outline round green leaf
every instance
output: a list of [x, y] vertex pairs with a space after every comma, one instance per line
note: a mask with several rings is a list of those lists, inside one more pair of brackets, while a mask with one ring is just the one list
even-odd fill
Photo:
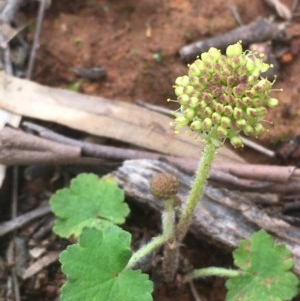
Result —
[[241, 241], [239, 248], [233, 252], [234, 262], [244, 273], [243, 275], [227, 280], [226, 285], [228, 291], [226, 301], [274, 301], [289, 300], [298, 294], [298, 287], [299, 281], [295, 274], [292, 273], [293, 261], [291, 252], [282, 244], [276, 244], [272, 236], [266, 233], [263, 229], [253, 235], [249, 240]]
[[101, 231], [94, 228], [88, 228], [84, 229], [79, 239], [79, 243], [68, 247], [60, 256], [63, 271], [67, 276], [67, 281], [62, 288], [62, 301], [80, 301], [84, 300], [95, 301], [152, 301], [151, 295], [153, 288], [152, 282], [148, 279], [148, 275], [142, 273], [138, 270], [132, 270], [124, 269], [128, 262], [131, 256], [130, 245], [130, 234], [116, 226], [112, 226]]
[[114, 179], [107, 177], [100, 178], [93, 174], [81, 174], [74, 178], [71, 182], [70, 188], [65, 188], [58, 191], [53, 195], [50, 201], [51, 208], [57, 218], [56, 222], [53, 229], [55, 233], [63, 237], [68, 238], [73, 235], [78, 237], [84, 227], [95, 227], [100, 229], [113, 224], [121, 224], [125, 222], [125, 218], [129, 213], [128, 205], [124, 201], [124, 193], [117, 185]]

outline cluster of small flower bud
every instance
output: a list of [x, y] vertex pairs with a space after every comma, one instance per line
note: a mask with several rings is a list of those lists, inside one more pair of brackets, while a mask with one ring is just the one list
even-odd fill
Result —
[[252, 135], [257, 136], [265, 130], [261, 122], [266, 116], [268, 109], [274, 107], [278, 104], [278, 100], [270, 96], [273, 83], [266, 79], [261, 78], [261, 74], [269, 69], [270, 65], [262, 61], [262, 59], [255, 54], [250, 52], [243, 52], [241, 42], [237, 43], [229, 46], [226, 50], [226, 55], [221, 54], [221, 51], [215, 48], [211, 48], [208, 52], [202, 53], [201, 57], [189, 66], [188, 74], [176, 79], [174, 88], [180, 108], [175, 113], [175, 128], [178, 130], [186, 126], [217, 146], [224, 142], [226, 138], [230, 139], [231, 144], [235, 147], [244, 146], [238, 133], [242, 132], [246, 135]]

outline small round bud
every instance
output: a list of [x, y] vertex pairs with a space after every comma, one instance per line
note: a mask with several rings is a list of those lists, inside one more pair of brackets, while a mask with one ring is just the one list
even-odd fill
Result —
[[221, 123], [222, 127], [226, 128], [230, 128], [231, 126], [231, 119], [228, 117], [223, 116], [221, 119]]
[[197, 131], [201, 130], [201, 126], [202, 124], [200, 120], [196, 120], [192, 122], [190, 126], [193, 131]]
[[233, 76], [228, 76], [227, 79], [227, 85], [232, 86], [234, 86], [236, 82], [236, 76], [231, 75]]
[[195, 108], [199, 103], [199, 99], [196, 97], [194, 96], [190, 98], [190, 100], [189, 105], [193, 108]]
[[182, 115], [181, 115], [179, 116], [178, 116], [175, 118], [176, 126], [177, 129], [180, 129], [184, 127], [189, 123], [189, 119], [188, 119]]
[[212, 121], [214, 125], [216, 125], [220, 124], [221, 120], [221, 115], [219, 113], [215, 112], [212, 114]]
[[256, 112], [257, 116], [262, 116], [263, 117], [267, 115], [267, 109], [264, 107], [258, 107], [257, 109], [256, 107]]
[[188, 75], [190, 76], [194, 76], [192, 77], [196, 76], [200, 76], [201, 74], [201, 70], [194, 64], [193, 64], [189, 66], [189, 70]]
[[238, 43], [231, 45], [228, 46], [226, 50], [226, 55], [230, 57], [233, 56], [239, 56], [241, 55], [243, 51], [242, 47], [241, 42], [238, 42]]
[[227, 129], [222, 126], [218, 126], [217, 130], [218, 136], [220, 139], [225, 139], [227, 137], [228, 133]]
[[251, 98], [247, 97], [243, 97], [242, 100], [245, 106], [249, 107], [253, 104], [253, 100]]
[[241, 119], [243, 116], [243, 112], [241, 108], [235, 107], [233, 111], [233, 117], [237, 120]]
[[240, 119], [236, 121], [236, 123], [239, 129], [243, 129], [246, 125], [247, 124], [245, 119]]
[[254, 70], [255, 68], [255, 63], [253, 59], [251, 58], [247, 58], [246, 67], [247, 70], [250, 75]]
[[243, 129], [244, 134], [248, 136], [252, 134], [253, 132], [253, 127], [249, 125], [246, 125]]
[[183, 87], [183, 90], [185, 94], [190, 95], [194, 92], [194, 87], [190, 85]]
[[189, 99], [190, 99], [188, 95], [184, 94], [182, 96], [181, 94], [178, 98], [178, 102], [183, 106], [185, 106], [189, 103]]
[[195, 115], [195, 110], [193, 108], [189, 107], [183, 112], [183, 115], [188, 119], [192, 120]]
[[171, 174], [167, 173], [158, 173], [151, 179], [150, 184], [150, 190], [153, 196], [154, 196], [160, 199], [168, 199], [174, 197], [177, 193], [179, 185], [179, 183], [176, 177]]
[[224, 107], [221, 103], [217, 103], [215, 106], [215, 108], [216, 112], [221, 114], [223, 112], [224, 108]]
[[184, 87], [180, 86], [176, 86], [175, 88], [175, 92], [176, 96], [180, 96], [184, 94]]
[[205, 118], [203, 122], [202, 128], [206, 131], [209, 131], [211, 129], [212, 125], [212, 120], [209, 118]]
[[246, 108], [246, 114], [250, 117], [256, 117], [257, 115], [257, 110], [254, 108], [248, 108], [250, 107]]
[[213, 47], [212, 47], [208, 50], [209, 56], [210, 54], [211, 59], [214, 63], [218, 61], [219, 60], [221, 56], [221, 52], [220, 50]]
[[183, 86], [184, 87], [188, 85], [190, 80], [189, 81], [189, 76], [185, 75], [186, 76], [179, 77], [175, 80], [175, 84], [179, 86]]
[[226, 116], [231, 117], [233, 113], [233, 109], [232, 106], [228, 105], [227, 105], [225, 106], [224, 107], [224, 113]]
[[199, 102], [198, 107], [199, 110], [203, 111], [208, 105], [205, 101], [204, 101], [203, 100]]
[[191, 85], [196, 86], [194, 85], [199, 85], [200, 83], [199, 77], [195, 76], [190, 76], [190, 81]]
[[206, 107], [204, 111], [204, 116], [207, 117], [211, 117], [212, 113], [213, 113], [212, 109], [210, 107]]
[[267, 105], [268, 103], [268, 107], [273, 108], [277, 106], [278, 104], [278, 100], [275, 98], [269, 98]]
[[254, 130], [255, 135], [258, 136], [263, 132], [264, 132], [265, 129], [262, 124], [259, 123], [255, 125]]
[[234, 136], [230, 138], [230, 142], [233, 146], [233, 147], [237, 148], [245, 146], [244, 145], [240, 137]]

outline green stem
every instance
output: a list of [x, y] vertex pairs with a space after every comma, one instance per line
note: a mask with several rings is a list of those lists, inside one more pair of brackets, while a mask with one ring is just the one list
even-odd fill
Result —
[[176, 240], [175, 233], [175, 216], [174, 203], [174, 199], [169, 199], [165, 201], [164, 210], [162, 214], [162, 221], [163, 235], [168, 239], [164, 246], [163, 267], [163, 273], [164, 279], [168, 284], [174, 280], [176, 272], [178, 268], [179, 255], [179, 251]]
[[207, 143], [204, 148], [202, 156], [200, 160], [198, 168], [195, 175], [195, 179], [191, 189], [190, 193], [186, 202], [182, 210], [182, 213], [178, 224], [177, 231], [177, 241], [181, 242], [185, 236], [187, 232], [193, 216], [197, 203], [202, 195], [211, 167], [216, 151], [216, 147], [211, 143]]
[[162, 224], [163, 236], [165, 236], [167, 240], [175, 236], [175, 214], [174, 205], [174, 201], [172, 198], [164, 201], [165, 203], [164, 210], [162, 214]]
[[214, 267], [207, 267], [209, 268], [205, 268], [197, 269], [188, 274], [184, 277], [184, 282], [187, 282], [193, 279], [210, 276], [228, 277], [232, 278], [233, 277], [237, 277], [243, 274], [243, 272], [238, 270], [233, 270], [224, 268]]
[[140, 249], [135, 252], [131, 257], [126, 267], [127, 269], [135, 267], [143, 258], [150, 254], [156, 249], [162, 246], [167, 240], [167, 239], [165, 236], [161, 235], [156, 237], [155, 237], [149, 242]]

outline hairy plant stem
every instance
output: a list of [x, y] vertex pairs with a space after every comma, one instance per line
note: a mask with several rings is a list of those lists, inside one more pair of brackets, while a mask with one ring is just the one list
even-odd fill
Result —
[[155, 250], [160, 247], [165, 243], [166, 243], [167, 239], [164, 235], [160, 235], [160, 236], [155, 237], [149, 242], [141, 248], [134, 253], [131, 257], [126, 267], [126, 269], [133, 268], [145, 257], [151, 253]]
[[174, 201], [171, 197], [170, 199], [165, 200], [164, 210], [162, 214], [162, 226], [163, 236], [167, 238], [166, 239], [174, 238], [175, 234], [175, 216], [174, 205]]
[[188, 282], [194, 279], [204, 277], [211, 276], [228, 277], [232, 278], [233, 277], [237, 277], [244, 273], [243, 272], [238, 270], [233, 270], [224, 268], [214, 267], [209, 267], [207, 268], [203, 268], [194, 270], [190, 273], [185, 276], [183, 281], [186, 282]]
[[204, 148], [202, 156], [200, 160], [198, 168], [195, 175], [195, 179], [186, 202], [184, 205], [177, 228], [177, 242], [180, 243], [184, 238], [187, 232], [193, 217], [193, 216], [197, 203], [202, 195], [205, 184], [207, 180], [216, 151], [216, 147], [211, 143], [207, 143]]
[[175, 236], [175, 220], [174, 199], [169, 199], [165, 201], [165, 207], [162, 216], [162, 222], [163, 234], [167, 239], [167, 240], [164, 246], [163, 269], [164, 280], [168, 283], [173, 282], [177, 269], [178, 269], [179, 253]]

